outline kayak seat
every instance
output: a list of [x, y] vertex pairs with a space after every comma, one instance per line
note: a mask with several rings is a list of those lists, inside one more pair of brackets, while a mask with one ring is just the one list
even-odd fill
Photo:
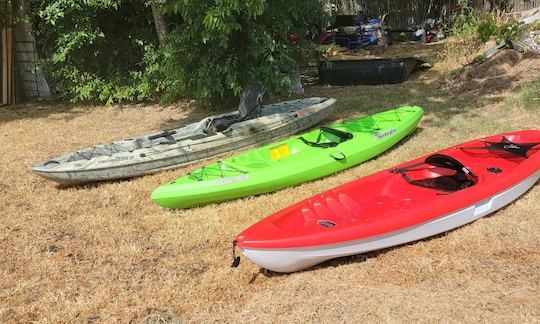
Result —
[[239, 114], [235, 114], [237, 115], [223, 117], [219, 119], [217, 119], [213, 121], [213, 125], [215, 128], [217, 132], [221, 132], [225, 130], [231, 126], [232, 125], [239, 122], [243, 121], [245, 119]]
[[239, 112], [232, 116], [227, 116], [217, 119], [212, 120], [209, 124], [207, 130], [208, 133], [213, 133], [210, 128], [213, 127], [218, 132], [222, 132], [234, 124], [242, 121], [260, 117], [263, 100], [267, 90], [263, 85], [250, 85], [242, 94], [238, 110]]
[[415, 185], [428, 188], [440, 190], [444, 191], [453, 192], [472, 186], [474, 183], [467, 181], [458, 180], [455, 176], [439, 176], [439, 177], [416, 180], [413, 180], [412, 184]]
[[[395, 169], [390, 172], [395, 173], [400, 173], [407, 182], [413, 185], [448, 192], [455, 192], [475, 185], [477, 181], [477, 177], [467, 168], [460, 162], [452, 157], [441, 154], [435, 154], [428, 157], [424, 162], [401, 169]], [[411, 179], [406, 173], [407, 170], [423, 164], [427, 164], [435, 167], [447, 169], [455, 171], [455, 173], [451, 175], [445, 175], [421, 179]]]
[[[353, 138], [353, 134], [336, 129], [328, 127], [321, 127], [317, 139], [314, 141], [310, 141], [303, 137], [298, 138], [307, 145], [314, 147], [324, 148], [335, 147], [344, 142]], [[328, 141], [323, 141], [323, 135], [325, 135], [324, 138]], [[337, 140], [331, 140], [330, 137], [333, 137]]]

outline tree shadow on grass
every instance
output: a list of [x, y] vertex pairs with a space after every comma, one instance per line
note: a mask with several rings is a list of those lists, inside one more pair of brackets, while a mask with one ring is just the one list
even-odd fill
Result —
[[[275, 96], [267, 103], [294, 99], [298, 97], [312, 97], [317, 96], [332, 97], [338, 99], [336, 106], [336, 113], [330, 116], [330, 121], [338, 119], [349, 119], [367, 113], [372, 113], [403, 105], [419, 105], [425, 109], [426, 113], [442, 114], [441, 119], [468, 111], [472, 109], [502, 100], [502, 96], [488, 97], [476, 94], [465, 95], [461, 94], [457, 95], [441, 89], [442, 83], [429, 81], [434, 79], [440, 80], [444, 76], [438, 71], [416, 72], [417, 77], [400, 84], [377, 85], [341, 86], [309, 85], [305, 87], [305, 94], [301, 96]], [[89, 105], [50, 101], [46, 101], [13, 106], [0, 107], [0, 124], [18, 120], [47, 118], [56, 114], [60, 120], [70, 120], [85, 115], [85, 106], [89, 109], [95, 106]], [[178, 106], [181, 110], [186, 112], [185, 117], [181, 118], [170, 118], [162, 122], [156, 129], [166, 129], [179, 127], [183, 125], [198, 121], [209, 116], [236, 110], [238, 106], [232, 105], [228, 108], [200, 107], [192, 107]], [[475, 87], [482, 87], [481, 82], [491, 82], [487, 81], [470, 82]], [[425, 73], [431, 73], [428, 81], [422, 78]], [[136, 107], [140, 105], [127, 105], [128, 108]]]
[[[56, 189], [63, 190], [75, 189], [76, 190], [85, 190], [94, 189], [107, 184], [122, 183], [127, 183], [138, 177], [130, 177], [128, 178], [116, 179], [100, 181], [96, 181], [79, 183], [55, 183]], [[139, 177], [146, 176], [143, 175]]]
[[84, 111], [79, 109], [74, 109], [77, 107], [81, 107], [81, 104], [77, 105], [68, 102], [57, 100], [40, 100], [42, 101], [37, 101], [14, 105], [0, 107], [0, 125], [14, 121], [30, 119], [39, 119], [46, 118], [52, 115], [57, 115], [62, 116], [62, 118], [72, 119], [84, 114]]
[[[325, 86], [317, 85], [306, 87], [305, 96], [317, 95], [337, 98], [336, 111], [330, 118], [348, 119], [366, 113], [373, 113], [405, 105], [418, 105], [424, 109], [426, 115], [431, 115], [435, 117], [427, 121], [428, 125], [440, 126], [455, 116], [466, 114], [475, 114], [476, 110], [488, 105], [500, 102], [505, 99], [502, 95], [480, 96], [472, 94], [455, 95], [446, 90], [441, 90], [442, 84], [440, 80], [429, 84], [424, 80], [410, 80], [400, 84], [368, 86], [364, 85], [354, 86]], [[442, 79], [442, 74], [435, 70], [432, 77]]]

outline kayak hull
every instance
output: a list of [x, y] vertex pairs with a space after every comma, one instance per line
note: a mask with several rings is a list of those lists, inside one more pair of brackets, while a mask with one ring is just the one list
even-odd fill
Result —
[[271, 215], [248, 228], [236, 237], [236, 244], [247, 257], [263, 267], [279, 272], [297, 271], [332, 258], [363, 253], [398, 245], [436, 235], [474, 221], [507, 205], [531, 188], [540, 179], [540, 130], [528, 130], [497, 135], [460, 144], [348, 183], [301, 201]]
[[310, 127], [325, 119], [333, 112], [336, 99], [315, 97], [282, 102], [266, 106], [261, 109], [261, 117], [238, 122], [223, 130], [209, 135], [205, 128], [214, 120], [230, 118], [236, 114], [235, 112], [208, 117], [199, 122], [159, 133], [153, 133], [100, 145], [70, 153], [37, 163], [31, 167], [31, 171], [45, 178], [56, 182], [73, 184], [88, 182], [128, 178], [186, 166], [201, 161], [238, 149], [263, 145]]
[[240, 248], [244, 255], [259, 266], [272, 271], [286, 273], [302, 270], [331, 259], [365, 253], [400, 245], [437, 235], [470, 223], [478, 219], [496, 211], [511, 203], [529, 190], [540, 178], [540, 170], [533, 175], [516, 185], [485, 200], [473, 205], [424, 223], [402, 230], [370, 238], [330, 245], [307, 248], [273, 249], [262, 249]]

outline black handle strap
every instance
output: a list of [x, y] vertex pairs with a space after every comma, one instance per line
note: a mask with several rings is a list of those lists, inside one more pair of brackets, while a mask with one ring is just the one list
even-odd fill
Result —
[[344, 141], [351, 139], [353, 136], [353, 135], [347, 132], [332, 128], [323, 126], [320, 129], [325, 132], [333, 135], [340, 138], [343, 142]]
[[390, 173], [396, 174], [399, 173], [403, 175], [405, 172], [419, 166], [426, 164], [426, 162], [421, 162], [419, 163], [414, 164], [401, 168], [395, 168], [390, 170]]
[[239, 266], [240, 262], [240, 257], [235, 255], [237, 242], [235, 239], [232, 243], [232, 257], [233, 261], [231, 267], [235, 268]]
[[419, 163], [421, 164], [416, 164], [408, 167], [406, 168], [398, 168], [390, 170], [390, 173], [394, 173], [395, 174], [399, 173], [409, 184], [414, 184], [414, 181], [407, 175], [406, 171], [411, 169], [414, 167], [425, 164], [426, 163]]
[[174, 138], [172, 138], [172, 135], [176, 134], [177, 132], [173, 130], [168, 130], [161, 133], [154, 135], [148, 137], [149, 140], [154, 140], [160, 138], [166, 138], [170, 140], [170, 139], [174, 140]]

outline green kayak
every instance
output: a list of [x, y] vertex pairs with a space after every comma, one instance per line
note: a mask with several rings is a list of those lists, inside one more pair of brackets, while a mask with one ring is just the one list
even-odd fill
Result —
[[402, 107], [321, 128], [296, 136], [211, 164], [161, 186], [154, 190], [151, 197], [158, 205], [169, 208], [185, 208], [224, 201], [247, 196], [271, 192], [326, 176], [356, 165], [377, 156], [393, 146], [415, 129], [423, 113], [422, 108], [415, 106]]

